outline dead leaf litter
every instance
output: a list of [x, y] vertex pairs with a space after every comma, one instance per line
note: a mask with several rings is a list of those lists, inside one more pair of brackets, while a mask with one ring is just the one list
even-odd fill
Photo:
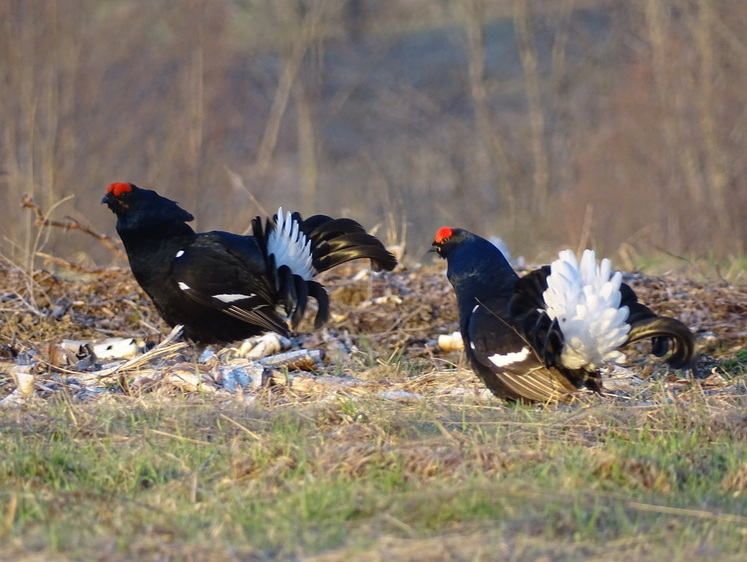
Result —
[[[226, 347], [212, 346], [205, 348], [183, 340], [178, 327], [170, 331], [160, 319], [154, 308], [125, 267], [77, 273], [75, 279], [66, 279], [43, 270], [28, 273], [0, 261], [0, 406], [20, 406], [64, 393], [74, 400], [91, 401], [114, 395], [136, 397], [156, 392], [166, 396], [193, 393], [253, 402], [273, 393], [275, 400], [326, 400], [333, 396], [371, 397], [386, 401], [417, 402], [426, 398], [492, 400], [464, 361], [454, 296], [441, 266], [417, 265], [389, 273], [378, 273], [356, 266], [343, 267], [323, 277], [332, 299], [331, 320], [325, 328], [314, 331], [308, 319], [290, 339], [268, 334]], [[724, 359], [735, 357], [747, 344], [747, 291], [741, 287], [701, 283], [674, 276], [655, 277], [636, 274], [625, 279], [646, 303], [658, 313], [678, 317], [696, 333], [703, 354], [694, 377], [682, 372], [668, 371], [662, 363], [648, 357], [644, 352], [630, 354], [628, 366], [612, 368], [605, 379], [606, 399], [579, 392], [580, 400], [616, 399], [641, 403], [650, 400], [655, 385], [664, 385], [667, 393], [702, 392], [716, 394], [743, 393], [744, 382], [724, 367]]]

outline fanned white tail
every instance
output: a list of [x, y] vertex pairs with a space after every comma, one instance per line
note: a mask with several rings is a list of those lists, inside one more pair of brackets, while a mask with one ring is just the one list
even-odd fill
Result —
[[269, 234], [267, 245], [268, 253], [274, 255], [276, 267], [288, 266], [294, 274], [298, 275], [307, 281], [313, 278], [317, 273], [312, 263], [312, 255], [311, 242], [301, 230], [299, 223], [293, 219], [290, 212], [284, 213], [281, 206], [278, 210], [275, 228]]
[[626, 340], [631, 327], [627, 322], [629, 311], [628, 306], [620, 307], [622, 274], [618, 272], [613, 273], [610, 259], [603, 259], [598, 266], [594, 250], [584, 250], [580, 265], [571, 249], [559, 252], [559, 259], [551, 263], [551, 273], [547, 278], [547, 288], [543, 295], [547, 313], [551, 319], [557, 319], [565, 341], [560, 363], [571, 369], [596, 369], [605, 363], [615, 363], [625, 361], [625, 355], [617, 350]]

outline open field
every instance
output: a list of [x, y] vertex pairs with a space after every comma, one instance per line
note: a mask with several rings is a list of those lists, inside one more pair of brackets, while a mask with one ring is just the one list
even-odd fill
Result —
[[[674, 559], [700, 557], [737, 560], [747, 545], [747, 356], [744, 351], [747, 292], [722, 283], [701, 284], [676, 277], [633, 276], [630, 281], [643, 300], [660, 312], [678, 316], [697, 332], [705, 353], [697, 380], [664, 371], [645, 357], [634, 356], [629, 370], [614, 373], [605, 396], [586, 395], [567, 406], [509, 406], [489, 396], [464, 363], [460, 352], [441, 353], [431, 340], [457, 328], [453, 296], [440, 266], [415, 267], [373, 279], [350, 270], [325, 278], [333, 298], [333, 320], [325, 330], [294, 339], [293, 346], [326, 351], [327, 365], [313, 372], [275, 371], [263, 387], [235, 394], [215, 383], [215, 371], [232, 360], [223, 355], [198, 365], [195, 347], [167, 346], [165, 353], [98, 382], [84, 381], [74, 371], [97, 372], [97, 364], [70, 365], [48, 345], [67, 340], [131, 335], [159, 342], [167, 331], [126, 270], [107, 270], [68, 282], [40, 271], [30, 276], [5, 265], [0, 271], [2, 364], [0, 399], [16, 389], [11, 354], [34, 350], [34, 395], [0, 408], [0, 559], [162, 559], [213, 560], [313, 559], [317, 560]], [[202, 385], [190, 387], [188, 374], [201, 376]]]
[[[747, 41], [747, 3], [722, 1], [505, 0], [383, 1], [152, 0], [0, 2], [0, 442], [0, 560], [45, 560], [743, 560], [747, 551], [747, 156]], [[80, 233], [82, 224], [114, 236], [114, 216], [100, 204], [106, 184], [125, 180], [157, 190], [195, 213], [198, 230], [243, 231], [255, 215], [269, 215], [280, 205], [300, 212], [350, 216], [387, 243], [421, 258], [437, 226], [449, 224], [501, 239], [532, 261], [547, 260], [560, 246], [593, 247], [635, 274], [627, 280], [654, 311], [679, 318], [694, 330], [704, 354], [696, 374], [669, 372], [640, 352], [605, 379], [606, 395], [582, 394], [570, 405], [510, 406], [490, 396], [467, 367], [461, 351], [443, 351], [433, 341], [457, 329], [456, 307], [442, 265], [413, 265], [380, 277], [345, 268], [324, 279], [332, 294], [332, 320], [313, 334], [309, 323], [271, 354], [299, 352], [301, 361], [253, 364], [229, 350], [204, 351], [172, 337], [116, 253]], [[80, 343], [62, 348], [64, 340], [95, 341], [109, 336], [131, 338], [141, 354], [127, 360], [96, 359]]]

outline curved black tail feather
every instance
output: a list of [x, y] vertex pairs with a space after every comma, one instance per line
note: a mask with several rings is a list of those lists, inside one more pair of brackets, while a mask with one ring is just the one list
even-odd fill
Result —
[[[315, 215], [303, 221], [299, 213], [295, 212], [291, 216], [299, 225], [299, 229], [311, 241], [312, 264], [316, 272], [323, 272], [343, 263], [356, 259], [370, 259], [374, 270], [393, 270], [397, 263], [396, 259], [377, 238], [367, 233], [361, 224], [352, 219], [345, 218], [335, 219], [325, 215]], [[318, 309], [315, 319], [315, 327], [319, 327], [329, 319], [329, 297], [323, 286], [316, 281], [305, 279], [291, 271], [288, 266], [281, 266], [276, 270], [275, 277], [276, 286], [282, 303], [292, 325], [296, 325], [302, 318], [310, 297], [317, 301]], [[276, 227], [269, 219], [265, 225], [259, 216], [252, 220], [253, 235], [261, 241], [266, 254], [268, 234]], [[264, 255], [273, 270], [275, 269], [273, 256]]]
[[351, 260], [363, 258], [371, 259], [372, 267], [376, 270], [393, 270], [397, 263], [396, 259], [377, 238], [367, 233], [359, 223], [351, 219], [346, 218], [336, 219], [323, 215], [315, 215], [300, 222], [300, 229], [311, 240], [312, 252], [312, 262], [316, 270], [321, 272]]
[[626, 344], [649, 338], [653, 338], [652, 353], [660, 357], [666, 354], [669, 347], [668, 343], [673, 342], [672, 354], [664, 361], [672, 367], [678, 369], [687, 369], [693, 367], [697, 359], [696, 341], [692, 333], [681, 321], [672, 318], [656, 316], [652, 318], [642, 318], [631, 322], [631, 327]]

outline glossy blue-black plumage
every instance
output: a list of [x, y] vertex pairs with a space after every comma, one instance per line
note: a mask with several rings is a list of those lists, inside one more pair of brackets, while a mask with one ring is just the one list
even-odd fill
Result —
[[[471, 232], [456, 228], [443, 228], [438, 231], [433, 246], [435, 251], [447, 261], [447, 277], [455, 290], [460, 318], [460, 328], [467, 356], [474, 371], [496, 396], [512, 400], [532, 401], [566, 400], [579, 388], [586, 387], [596, 391], [601, 391], [601, 377], [598, 371], [565, 368], [560, 361], [565, 339], [557, 322], [547, 315], [543, 294], [546, 289], [550, 267], [546, 266], [520, 278], [496, 246]], [[621, 306], [628, 306], [630, 313], [628, 322], [631, 326], [625, 345], [647, 338], [652, 338], [652, 353], [660, 357], [668, 353], [670, 342], [674, 350], [666, 362], [676, 368], [692, 367], [696, 357], [694, 336], [686, 326], [677, 320], [659, 316], [639, 302], [633, 290], [623, 282], [621, 289]]]
[[[305, 313], [309, 297], [316, 299], [318, 306], [316, 325], [323, 323], [330, 313], [327, 293], [318, 282], [298, 276], [286, 265], [276, 266], [273, 254], [268, 252], [267, 240], [276, 222], [269, 218], [264, 225], [259, 216], [252, 221], [253, 236], [245, 236], [219, 231], [196, 233], [187, 223], [194, 218], [174, 202], [151, 190], [142, 189], [132, 184], [112, 184], [103, 201], [117, 215], [117, 230], [123, 241], [134, 277], [154, 303], [160, 314], [169, 325], [183, 324], [186, 337], [202, 343], [235, 341], [267, 331], [289, 334], [288, 319], [295, 325]], [[376, 238], [366, 233], [362, 226], [350, 219], [334, 219], [318, 214], [304, 221], [295, 213], [301, 231], [310, 240], [311, 262], [317, 273], [352, 259], [369, 258], [377, 269], [392, 270], [397, 261]]]

